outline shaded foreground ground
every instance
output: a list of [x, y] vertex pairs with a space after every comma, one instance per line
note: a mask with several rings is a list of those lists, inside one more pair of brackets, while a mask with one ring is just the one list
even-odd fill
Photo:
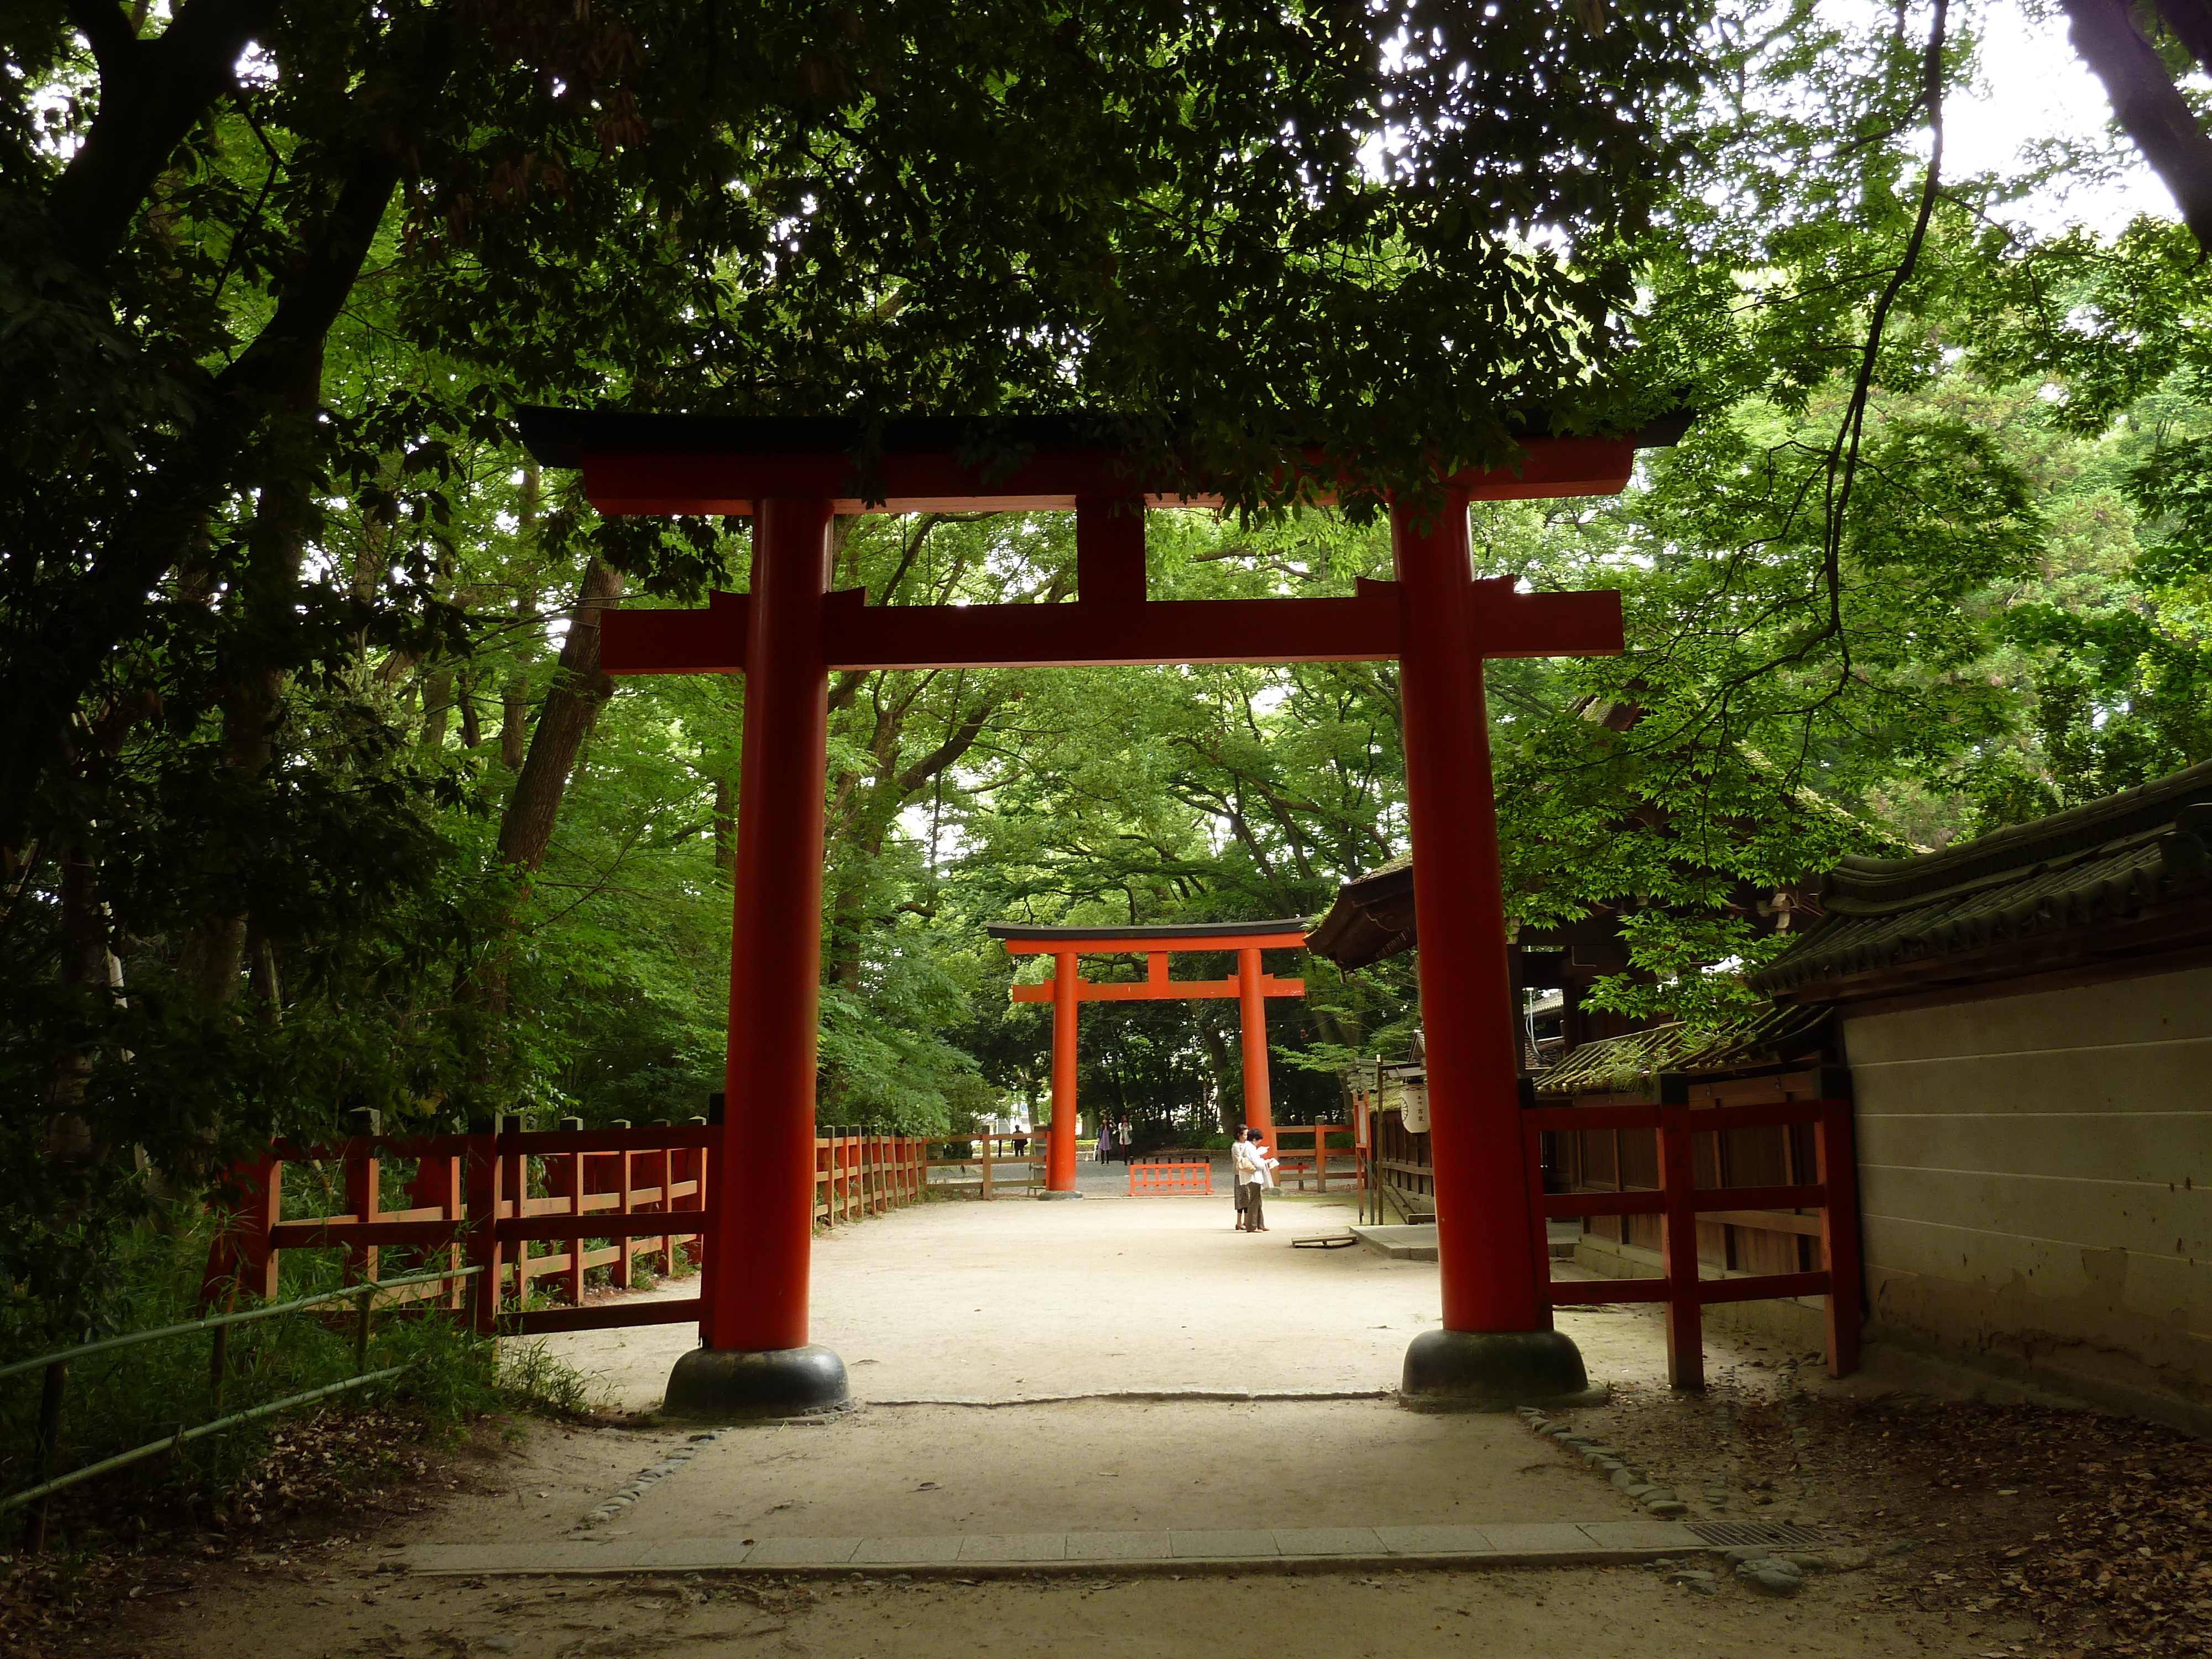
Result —
[[1817, 1586], [1790, 1603], [1669, 1589], [1656, 1572], [1620, 1571], [1064, 1580], [975, 1584], [939, 1581], [761, 1583], [658, 1579], [404, 1583], [283, 1572], [234, 1579], [199, 1605], [156, 1619], [131, 1615], [100, 1651], [305, 1659], [319, 1656], [513, 1654], [522, 1659], [664, 1654], [894, 1654], [923, 1659], [981, 1651], [1021, 1655], [1278, 1656], [1285, 1659], [1485, 1653], [1623, 1659], [1654, 1654], [1887, 1656], [1982, 1652], [1936, 1616], [1882, 1609], [1857, 1577]]
[[[956, 1653], [1390, 1655], [1445, 1653], [1769, 1656], [2201, 1655], [2212, 1620], [2212, 1462], [2201, 1442], [2002, 1391], [1977, 1401], [1972, 1377], [1889, 1366], [1841, 1388], [1782, 1346], [1711, 1334], [1710, 1392], [1680, 1398], [1662, 1388], [1658, 1321], [1640, 1311], [1581, 1316], [1577, 1336], [1614, 1399], [1571, 1420], [1712, 1518], [1792, 1520], [1871, 1553], [1861, 1571], [1814, 1573], [1791, 1600], [1763, 1599], [1721, 1572], [1708, 1595], [1653, 1570], [1080, 1577], [1020, 1580], [698, 1577], [420, 1579], [386, 1570], [402, 1544], [563, 1540], [592, 1528], [635, 1538], [1014, 1532], [1038, 1527], [1381, 1524], [1626, 1517], [1634, 1510], [1581, 1462], [1511, 1418], [1422, 1418], [1382, 1400], [1099, 1400], [984, 1406], [879, 1404], [825, 1425], [732, 1431], [705, 1443], [644, 1416], [562, 1426], [528, 1422], [447, 1457], [410, 1461], [383, 1496], [208, 1530], [173, 1553], [94, 1577], [74, 1623], [15, 1629], [25, 1655], [356, 1656]], [[1373, 1377], [1434, 1311], [1434, 1265], [1289, 1249], [1289, 1239], [1340, 1218], [1285, 1205], [1273, 1234], [1241, 1239], [1197, 1206], [1091, 1203], [925, 1209], [851, 1229], [818, 1253], [823, 1316], [870, 1344], [844, 1347], [869, 1398], [1018, 1400], [1120, 1386], [1310, 1388], [1319, 1376]], [[605, 1500], [683, 1448], [695, 1454], [611, 1516]], [[665, 1373], [651, 1353], [632, 1355], [633, 1382]]]

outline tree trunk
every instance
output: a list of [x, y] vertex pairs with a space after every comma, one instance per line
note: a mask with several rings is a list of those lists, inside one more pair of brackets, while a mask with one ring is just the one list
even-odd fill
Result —
[[[2212, 144], [2159, 54], [2136, 27], [2128, 0], [2062, 0], [2071, 23], [2069, 36], [2077, 53], [2105, 85], [2116, 119], [2173, 196], [2183, 219], [2206, 252], [2212, 252]], [[2194, 49], [2195, 43], [2186, 32], [2180, 37]]]
[[1230, 1056], [1223, 1036], [1201, 1013], [1194, 1021], [1214, 1081], [1216, 1114], [1221, 1133], [1233, 1135], [1241, 1120], [1241, 1089], [1232, 1088]]
[[502, 722], [500, 732], [500, 756], [501, 763], [510, 771], [520, 771], [526, 759], [528, 739], [527, 719], [529, 680], [526, 672], [514, 676], [501, 690]]
[[588, 565], [553, 682], [547, 690], [502, 821], [498, 847], [503, 860], [527, 872], [541, 868], [575, 760], [595, 721], [599, 705], [612, 687], [599, 668], [600, 612], [617, 605], [625, 586], [623, 575], [593, 558]]
[[475, 694], [474, 676], [465, 672], [459, 678], [458, 696], [461, 724], [460, 735], [464, 749], [473, 751], [482, 744], [483, 738], [479, 711]]
[[[58, 860], [60, 914], [59, 977], [65, 986], [107, 986], [109, 956], [106, 917], [100, 898], [97, 865], [92, 855], [82, 848], [64, 848]], [[91, 1046], [76, 1046], [57, 1056], [50, 1087], [48, 1147], [53, 1156], [81, 1156], [90, 1150], [89, 1129], [77, 1112], [94, 1060]]]
[[420, 740], [422, 748], [434, 750], [442, 749], [453, 706], [455, 676], [451, 667], [441, 665], [428, 675], [423, 689], [424, 720]]
[[730, 780], [725, 775], [716, 779], [713, 811], [715, 866], [726, 876], [733, 872], [736, 832], [735, 805]]
[[[283, 710], [284, 675], [280, 667], [252, 653], [246, 641], [282, 636], [277, 620], [289, 615], [297, 601], [300, 568], [317, 511], [308, 483], [313, 476], [324, 358], [319, 345], [295, 359], [295, 375], [269, 432], [273, 465], [261, 481], [261, 493], [248, 539], [245, 574], [232, 599], [240, 614], [227, 620], [239, 658], [222, 688], [221, 769], [224, 789], [243, 797], [266, 792]], [[250, 919], [243, 908], [234, 913], [201, 917], [187, 932], [180, 952], [179, 971], [201, 996], [219, 1005], [234, 1001], [241, 989]]]

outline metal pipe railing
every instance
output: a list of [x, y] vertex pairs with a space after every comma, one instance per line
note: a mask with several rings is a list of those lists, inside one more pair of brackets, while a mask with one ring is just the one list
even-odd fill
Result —
[[58, 1492], [153, 1456], [172, 1452], [186, 1443], [301, 1405], [404, 1374], [417, 1362], [411, 1362], [345, 1379], [187, 1429], [78, 1469], [0, 1499], [0, 1513], [46, 1498]]
[[[429, 1282], [444, 1282], [482, 1274], [481, 1265], [432, 1271], [389, 1280], [369, 1280], [292, 1301], [104, 1339], [0, 1367], [0, 1381], [38, 1370], [44, 1370], [38, 1437], [37, 1474], [43, 1477], [58, 1446], [69, 1367], [77, 1359], [163, 1340], [205, 1332], [212, 1335], [210, 1375], [210, 1400], [220, 1413], [227, 1366], [228, 1334], [232, 1327], [351, 1301], [359, 1304], [353, 1344], [356, 1370], [366, 1365], [372, 1315], [378, 1293]], [[32, 1504], [24, 1547], [33, 1553], [44, 1549], [50, 1498], [53, 1493], [252, 1420], [402, 1374], [413, 1367], [411, 1363], [356, 1376], [185, 1429], [0, 1498], [0, 1513]]]
[[481, 1273], [480, 1267], [436, 1271], [382, 1281], [367, 1281], [316, 1296], [258, 1309], [207, 1316], [199, 1320], [105, 1339], [0, 1367], [0, 1380], [46, 1366], [58, 1360], [64, 1363], [150, 1341], [252, 1322], [358, 1297], [366, 1293]]

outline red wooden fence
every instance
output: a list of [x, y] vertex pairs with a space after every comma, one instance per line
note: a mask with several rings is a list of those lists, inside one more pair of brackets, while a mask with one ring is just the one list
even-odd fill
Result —
[[[528, 1132], [517, 1129], [419, 1136], [363, 1134], [320, 1146], [277, 1142], [261, 1158], [231, 1173], [229, 1207], [210, 1250], [201, 1298], [210, 1304], [232, 1285], [266, 1299], [276, 1297], [283, 1250], [343, 1249], [346, 1283], [377, 1277], [381, 1251], [402, 1247], [486, 1269], [469, 1288], [409, 1290], [389, 1299], [442, 1297], [457, 1310], [466, 1295], [479, 1330], [527, 1334], [697, 1320], [699, 1299], [586, 1304], [586, 1274], [605, 1267], [612, 1288], [630, 1289], [639, 1257], [656, 1258], [659, 1273], [702, 1259], [714, 1192], [708, 1179], [708, 1152], [723, 1131], [699, 1121], [689, 1125]], [[830, 1227], [921, 1201], [928, 1188], [929, 1143], [915, 1138], [831, 1127], [817, 1134], [814, 1217]], [[345, 1212], [285, 1219], [284, 1167], [308, 1163], [341, 1166]], [[385, 1165], [396, 1159], [416, 1165], [404, 1207], [386, 1207]], [[562, 1293], [567, 1306], [526, 1308], [532, 1291]]]
[[[232, 1172], [232, 1203], [210, 1249], [202, 1300], [210, 1303], [229, 1284], [265, 1298], [276, 1297], [283, 1250], [343, 1249], [347, 1282], [377, 1277], [381, 1250], [400, 1247], [421, 1250], [426, 1263], [449, 1254], [485, 1270], [471, 1289], [474, 1322], [480, 1330], [531, 1333], [697, 1319], [697, 1299], [596, 1306], [583, 1304], [585, 1273], [605, 1266], [615, 1287], [629, 1286], [639, 1255], [659, 1256], [660, 1272], [672, 1272], [679, 1249], [696, 1260], [708, 1208], [707, 1148], [720, 1131], [696, 1125], [630, 1129], [483, 1132], [420, 1136], [356, 1135], [326, 1146], [276, 1143], [260, 1159]], [[288, 1220], [283, 1218], [284, 1166], [307, 1162], [342, 1165], [346, 1212]], [[381, 1189], [385, 1160], [414, 1161], [416, 1169], [404, 1208], [386, 1208]], [[565, 1290], [571, 1306], [525, 1310], [520, 1305], [542, 1279]], [[457, 1308], [464, 1293], [458, 1285], [445, 1293]], [[558, 1250], [532, 1254], [532, 1243], [556, 1244]]]
[[1211, 1163], [1156, 1163], [1132, 1162], [1128, 1166], [1129, 1195], [1212, 1194]]
[[[1652, 1301], [1666, 1303], [1669, 1382], [1680, 1389], [1703, 1386], [1701, 1310], [1708, 1304], [1815, 1295], [1826, 1297], [1828, 1370], [1838, 1376], [1856, 1370], [1863, 1315], [1858, 1215], [1850, 1101], [1828, 1100], [1694, 1108], [1686, 1103], [1528, 1109], [1521, 1112], [1540, 1271], [1550, 1272], [1546, 1220], [1597, 1215], [1655, 1214], [1662, 1217], [1662, 1273], [1658, 1277], [1571, 1281], [1547, 1280], [1547, 1292], [1553, 1305]], [[1700, 1276], [1696, 1224], [1699, 1212], [1819, 1209], [1822, 1267], [1814, 1272], [1706, 1279]], [[1547, 1131], [1650, 1129], [1658, 1132], [1661, 1185], [1656, 1191], [1546, 1194], [1541, 1189], [1540, 1135]], [[1694, 1133], [1800, 1123], [1816, 1125], [1819, 1181], [1812, 1185], [1697, 1188], [1692, 1173], [1692, 1138]]]

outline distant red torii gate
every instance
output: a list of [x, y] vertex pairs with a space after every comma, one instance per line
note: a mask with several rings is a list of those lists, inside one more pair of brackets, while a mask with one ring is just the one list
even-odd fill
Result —
[[[1440, 475], [1428, 499], [1391, 504], [1395, 581], [1360, 580], [1351, 598], [1165, 602], [1146, 598], [1145, 509], [1220, 504], [1186, 478], [1152, 479], [1069, 417], [998, 422], [1001, 453], [1029, 458], [1004, 469], [972, 459], [975, 422], [957, 419], [894, 420], [871, 431], [836, 420], [722, 418], [528, 409], [518, 414], [523, 440], [543, 466], [581, 469], [585, 495], [604, 514], [749, 515], [754, 520], [750, 590], [693, 611], [605, 611], [599, 667], [608, 674], [741, 672], [747, 675], [737, 840], [726, 1118], [716, 1168], [745, 1170], [744, 1189], [715, 1208], [703, 1268], [702, 1346], [678, 1360], [666, 1391], [670, 1413], [730, 1420], [830, 1408], [848, 1398], [843, 1362], [807, 1338], [829, 672], [834, 670], [1398, 659], [1418, 924], [1443, 1327], [1417, 1336], [1407, 1352], [1401, 1394], [1410, 1404], [1492, 1404], [1577, 1396], [1587, 1386], [1579, 1352], [1553, 1325], [1536, 1269], [1539, 1234], [1522, 1169], [1515, 1010], [1510, 1006], [1481, 665], [1486, 657], [1613, 653], [1622, 648], [1620, 599], [1613, 592], [1519, 594], [1511, 578], [1474, 580], [1466, 510], [1468, 501], [1613, 495], [1626, 487], [1638, 446], [1673, 443], [1680, 422], [1641, 439], [1524, 436], [1516, 467]], [[1075, 511], [1078, 599], [1057, 605], [871, 607], [861, 592], [831, 592], [834, 514], [944, 509]], [[1319, 501], [1344, 474], [1323, 456], [1308, 454]], [[850, 459], [866, 442], [877, 458], [865, 489]]]
[[[1261, 952], [1268, 949], [1304, 948], [1310, 920], [1294, 918], [1256, 922], [1091, 927], [996, 924], [986, 930], [1013, 955], [1050, 954], [1055, 961], [1051, 980], [1012, 986], [1013, 1002], [1050, 1002], [1054, 1008], [1052, 1116], [1047, 1151], [1047, 1192], [1073, 1194], [1076, 1192], [1077, 1013], [1080, 1002], [1237, 998], [1240, 1004], [1244, 1121], [1273, 1139], [1265, 1006], [1267, 997], [1303, 997], [1304, 980], [1278, 980], [1262, 971]], [[1168, 956], [1174, 951], [1234, 951], [1239, 959], [1237, 974], [1221, 981], [1176, 981], [1168, 975]], [[1085, 954], [1144, 954], [1147, 958], [1146, 977], [1138, 981], [1084, 981], [1077, 974], [1077, 957]]]

